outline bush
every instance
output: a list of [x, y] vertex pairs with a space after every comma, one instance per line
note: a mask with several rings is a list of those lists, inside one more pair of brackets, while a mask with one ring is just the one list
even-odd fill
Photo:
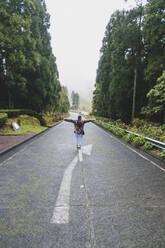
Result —
[[163, 159], [165, 159], [165, 150], [164, 150], [160, 153], [160, 157]]
[[119, 137], [121, 137], [125, 136], [126, 132], [126, 131], [122, 129], [116, 128], [115, 131], [115, 135]]
[[144, 137], [143, 136], [139, 136], [139, 137], [134, 138], [132, 143], [137, 147], [143, 146], [144, 145], [146, 141]]
[[46, 112], [48, 113], [43, 113], [41, 114], [43, 123], [45, 126], [52, 126], [57, 122], [61, 120], [68, 115], [64, 114], [63, 114], [55, 112]]
[[152, 150], [153, 146], [153, 144], [149, 142], [145, 142], [144, 147], [145, 150]]
[[142, 125], [143, 125], [143, 121], [138, 118], [134, 118], [132, 121], [132, 125], [138, 128]]
[[160, 141], [165, 142], [165, 135], [160, 137]]
[[8, 117], [7, 113], [0, 113], [0, 126], [1, 128], [4, 124], [5, 126], [6, 120], [7, 122]]
[[128, 143], [132, 143], [133, 141], [136, 137], [136, 135], [132, 134], [128, 134], [124, 136], [124, 138]]
[[2, 109], [1, 108], [0, 113], [6, 113], [8, 114], [8, 118], [12, 118], [17, 117], [20, 115], [29, 115], [37, 118], [38, 119], [39, 119], [41, 125], [45, 125], [45, 123], [42, 117], [42, 113], [38, 113], [32, 110], [24, 109]]
[[160, 126], [161, 130], [164, 131], [165, 131], [165, 124], [164, 124]]
[[1, 108], [0, 113], [7, 113], [9, 118], [17, 117], [22, 114], [24, 114], [33, 115], [34, 113], [35, 112], [31, 110], [21, 109], [2, 109]]

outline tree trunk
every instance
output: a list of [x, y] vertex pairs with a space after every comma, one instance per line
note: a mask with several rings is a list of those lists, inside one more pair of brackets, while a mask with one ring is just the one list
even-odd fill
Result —
[[135, 111], [136, 97], [136, 91], [137, 77], [137, 70], [135, 67], [134, 74], [134, 81], [133, 94], [133, 98], [132, 113], [132, 121], [134, 119], [135, 115]]
[[13, 109], [14, 108], [14, 104], [11, 93], [8, 91], [8, 105], [9, 109]]
[[163, 104], [163, 124], [165, 124], [165, 104]]

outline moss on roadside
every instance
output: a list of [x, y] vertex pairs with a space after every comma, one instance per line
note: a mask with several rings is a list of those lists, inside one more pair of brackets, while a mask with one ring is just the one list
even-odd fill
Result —
[[[38, 133], [43, 131], [47, 129], [47, 127], [45, 127], [41, 126], [39, 120], [36, 118], [31, 116], [25, 115], [20, 115], [19, 117], [15, 118], [8, 118], [8, 119], [5, 125], [1, 128], [0, 129], [0, 135], [19, 135], [24, 134], [28, 132], [33, 133]], [[21, 129], [18, 131], [14, 131], [11, 126], [12, 122], [15, 122], [20, 123]]]

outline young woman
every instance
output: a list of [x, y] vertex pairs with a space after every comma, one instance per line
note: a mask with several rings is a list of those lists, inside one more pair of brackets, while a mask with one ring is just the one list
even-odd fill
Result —
[[74, 130], [76, 141], [76, 145], [78, 149], [81, 148], [83, 135], [85, 134], [84, 131], [84, 124], [86, 124], [86, 123], [94, 121], [95, 120], [82, 120], [82, 117], [79, 115], [77, 120], [68, 119], [64, 119], [64, 121], [70, 122], [74, 124]]

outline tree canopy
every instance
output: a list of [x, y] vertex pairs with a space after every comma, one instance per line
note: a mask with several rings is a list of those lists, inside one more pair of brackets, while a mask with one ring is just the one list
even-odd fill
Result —
[[107, 26], [100, 51], [100, 57], [97, 70], [95, 89], [93, 97], [93, 112], [97, 115], [108, 117], [115, 119], [121, 119], [128, 123], [131, 119], [133, 108], [133, 101], [134, 103], [134, 116], [139, 117], [141, 116], [141, 108], [147, 104], [147, 94], [154, 86], [158, 77], [160, 77], [165, 67], [165, 24], [164, 20], [165, 16], [165, 2], [162, 0], [149, 0], [147, 4], [144, 7], [139, 1], [136, 7], [128, 11], [117, 11], [113, 13]]
[[72, 107], [73, 110], [78, 110], [79, 106], [79, 94], [76, 92], [72, 91], [71, 95]]
[[51, 43], [50, 45], [51, 38], [49, 32], [50, 24], [45, 2], [44, 0], [12, 0], [8, 1], [4, 0], [0, 0], [0, 90], [0, 103], [1, 107], [18, 108], [29, 108], [40, 112], [50, 105], [58, 110], [59, 106], [61, 87], [56, 63], [56, 59], [52, 52]]

